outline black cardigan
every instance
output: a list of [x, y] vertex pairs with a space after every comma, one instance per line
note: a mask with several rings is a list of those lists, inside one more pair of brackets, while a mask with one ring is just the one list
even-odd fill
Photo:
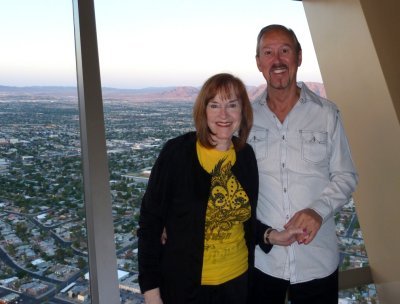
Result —
[[[168, 141], [163, 148], [152, 170], [147, 189], [142, 201], [138, 233], [139, 284], [142, 292], [159, 287], [164, 304], [194, 303], [201, 283], [201, 278], [204, 246], [205, 218], [211, 183], [211, 175], [202, 168], [198, 160], [196, 149], [196, 133], [191, 132]], [[232, 171], [248, 195], [251, 206], [251, 218], [244, 223], [245, 237], [249, 252], [249, 270], [254, 264], [254, 253], [256, 230], [256, 207], [258, 195], [258, 174], [257, 163], [252, 149], [247, 143], [244, 148], [236, 152], [236, 162], [232, 168]], [[166, 245], [161, 245], [160, 237], [165, 225], [168, 237]]]

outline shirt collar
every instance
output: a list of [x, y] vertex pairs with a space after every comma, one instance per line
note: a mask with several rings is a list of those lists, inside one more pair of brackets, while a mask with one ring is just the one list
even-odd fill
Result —
[[[301, 89], [299, 100], [299, 102], [303, 104], [307, 102], [313, 102], [321, 106], [322, 106], [322, 103], [320, 99], [321, 97], [316, 94], [308, 88], [306, 84], [303, 82], [297, 82], [297, 86]], [[256, 98], [255, 102], [260, 103], [258, 104], [264, 105], [266, 104], [267, 90], [266, 88], [261, 95], [257, 98]]]

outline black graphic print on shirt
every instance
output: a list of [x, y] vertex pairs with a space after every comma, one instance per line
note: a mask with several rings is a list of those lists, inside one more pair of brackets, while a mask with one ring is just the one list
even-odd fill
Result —
[[210, 195], [206, 215], [206, 223], [205, 236], [206, 240], [220, 240], [229, 238], [231, 229], [234, 224], [248, 220], [250, 216], [249, 200], [244, 190], [237, 179], [233, 174], [231, 170], [232, 166], [230, 162], [224, 162], [224, 158], [217, 163], [217, 164], [211, 173], [212, 175]]

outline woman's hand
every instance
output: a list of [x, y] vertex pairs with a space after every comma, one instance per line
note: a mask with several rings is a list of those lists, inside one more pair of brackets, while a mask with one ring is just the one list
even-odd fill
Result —
[[289, 221], [283, 228], [288, 229], [295, 227], [303, 229], [303, 235], [298, 235], [297, 240], [299, 244], [303, 244], [307, 245], [314, 239], [320, 228], [323, 220], [321, 216], [314, 210], [309, 208], [306, 208], [295, 213]]
[[281, 231], [273, 230], [269, 233], [269, 237], [268, 238], [269, 242], [273, 245], [288, 246], [297, 241], [298, 237], [304, 234], [303, 230], [299, 228], [292, 228], [292, 227]]
[[160, 240], [162, 245], [165, 245], [167, 241], [167, 236], [166, 227], [164, 227]]
[[145, 304], [163, 304], [163, 302], [161, 298], [159, 288], [154, 288], [156, 289], [152, 289], [145, 292], [144, 295]]

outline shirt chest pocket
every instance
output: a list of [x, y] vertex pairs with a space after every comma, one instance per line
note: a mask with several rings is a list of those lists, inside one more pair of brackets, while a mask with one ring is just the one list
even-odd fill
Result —
[[253, 130], [250, 135], [249, 140], [249, 144], [252, 146], [256, 156], [257, 160], [262, 160], [267, 158], [268, 156], [268, 130], [263, 129], [265, 130]]
[[301, 144], [301, 148], [302, 160], [313, 163], [319, 163], [323, 161], [327, 158], [327, 147], [328, 133], [326, 132], [305, 130], [300, 130]]

